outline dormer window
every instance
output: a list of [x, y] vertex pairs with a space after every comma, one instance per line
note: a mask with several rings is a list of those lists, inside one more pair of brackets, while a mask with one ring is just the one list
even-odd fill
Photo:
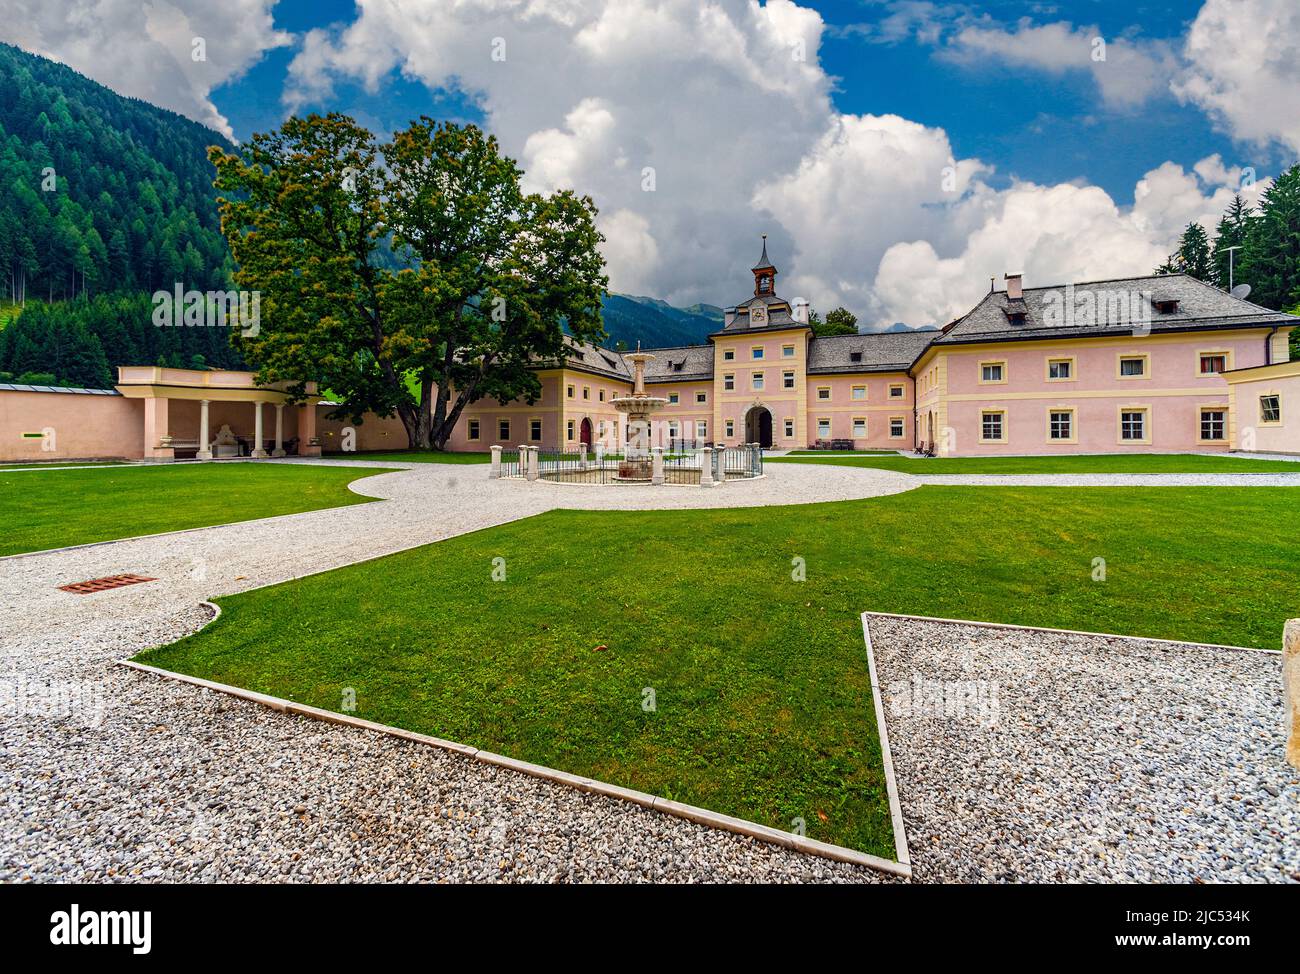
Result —
[[1178, 299], [1166, 298], [1153, 299], [1153, 305], [1159, 314], [1166, 315], [1176, 313], [1179, 309], [1179, 303]]
[[1008, 312], [1007, 316], [1009, 321], [1013, 325], [1023, 325], [1026, 320], [1026, 314], [1023, 312]]
[[862, 360], [862, 351], [851, 351], [850, 354], [850, 361], [854, 363], [860, 363]]

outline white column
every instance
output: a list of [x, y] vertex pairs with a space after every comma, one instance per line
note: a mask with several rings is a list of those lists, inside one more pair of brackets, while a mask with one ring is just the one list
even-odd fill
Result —
[[274, 405], [276, 410], [275, 423], [275, 447], [272, 455], [276, 457], [282, 457], [286, 455], [283, 446], [283, 415], [284, 403], [278, 403]]
[[713, 487], [713, 460], [712, 456], [713, 452], [712, 448], [705, 447], [699, 452], [702, 459], [700, 477], [700, 484], [704, 487]]
[[255, 402], [255, 438], [254, 448], [251, 454], [252, 458], [265, 458], [267, 454], [263, 447], [263, 437], [264, 439], [262, 404], [261, 402]]
[[539, 450], [536, 446], [527, 448], [527, 480], [532, 481], [539, 479]]
[[655, 446], [652, 450], [652, 485], [662, 485], [664, 482], [664, 471], [663, 450], [661, 446]]
[[490, 479], [500, 479], [501, 475], [501, 467], [502, 447], [494, 444], [491, 448], [491, 456]]
[[198, 451], [195, 457], [200, 460], [211, 460], [213, 455], [211, 451], [209, 415], [209, 400], [200, 400], [200, 425]]

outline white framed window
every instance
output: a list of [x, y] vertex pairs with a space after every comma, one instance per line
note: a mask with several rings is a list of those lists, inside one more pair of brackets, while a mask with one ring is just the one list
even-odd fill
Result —
[[784, 434], [785, 438], [793, 438], [795, 434], [795, 425], [794, 420], [790, 418], [786, 418], [784, 421]]
[[727, 438], [732, 438], [734, 435], [734, 419], [727, 419], [725, 422], [725, 434]]
[[889, 387], [889, 397], [895, 399], [903, 398], [905, 394], [905, 386], [902, 384], [891, 384]]
[[863, 401], [867, 399], [867, 385], [853, 385], [851, 391], [851, 398], [856, 401]]
[[1148, 410], [1144, 408], [1121, 408], [1119, 417], [1120, 427], [1120, 441], [1125, 442], [1146, 442], [1148, 438]]
[[867, 419], [864, 417], [854, 417], [852, 421], [853, 438], [867, 438]]
[[1229, 359], [1229, 353], [1224, 351], [1199, 352], [1199, 374], [1203, 375], [1218, 374], [1226, 371], [1230, 368]]
[[1118, 360], [1118, 377], [1129, 379], [1146, 377], [1148, 373], [1148, 355], [1121, 355]]
[[752, 382], [752, 389], [755, 391], [762, 391], [764, 388], [764, 373], [760, 372], [753, 373], [751, 378]]
[[707, 392], [696, 392], [696, 396], [695, 400], [697, 404], [702, 404], [707, 402]]
[[792, 371], [785, 371], [783, 374], [783, 388], [788, 389], [795, 389], [795, 373]]
[[1059, 358], [1057, 359], [1049, 359], [1047, 365], [1047, 381], [1071, 381], [1074, 377], [1074, 360], [1070, 358]]
[[1260, 408], [1260, 424], [1279, 424], [1281, 420], [1280, 394], [1266, 394], [1259, 397]]
[[1048, 439], [1052, 441], [1074, 441], [1074, 411], [1070, 409], [1054, 409], [1048, 411]]
[[576, 422], [573, 420], [568, 420], [566, 424], [566, 439], [570, 441], [575, 440]]
[[989, 361], [980, 363], [980, 384], [991, 384], [1004, 383], [1006, 379], [1006, 361]]
[[795, 355], [795, 345], [784, 345], [782, 348], [782, 357], [787, 358], [793, 358]]
[[575, 398], [576, 392], [576, 387], [570, 384], [566, 386], [566, 398]]
[[668, 398], [670, 405], [676, 405], [680, 403], [680, 394], [676, 392], [670, 392]]
[[734, 374], [728, 373], [723, 376], [724, 391], [734, 391], [735, 387], [735, 379]]
[[1200, 412], [1200, 440], [1204, 442], [1220, 442], [1226, 440], [1227, 430], [1227, 414], [1226, 407], [1201, 407]]
[[708, 433], [708, 425], [706, 420], [697, 420], [695, 425], [696, 427], [696, 436], [697, 440], [703, 440], [707, 439]]
[[723, 350], [723, 361], [734, 361], [735, 357], [735, 350], [730, 348]]
[[900, 416], [890, 417], [889, 434], [890, 438], [899, 439], [904, 437], [905, 433], [905, 418]]
[[679, 425], [677, 420], [670, 420], [668, 423], [668, 430], [670, 439], [675, 439], [679, 438]]
[[818, 438], [825, 439], [829, 439], [831, 435], [831, 420], [828, 418], [818, 418], [817, 425]]
[[832, 398], [831, 393], [831, 387], [817, 387], [817, 399], [820, 401], [828, 401]]
[[764, 347], [760, 346], [754, 346], [751, 350], [753, 360], [762, 360], [764, 357]]
[[1001, 442], [1005, 440], [1005, 415], [1004, 411], [986, 410], [981, 413], [981, 442]]
[[467, 425], [467, 435], [469, 440], [476, 441], [480, 439], [480, 424], [478, 419], [469, 419]]

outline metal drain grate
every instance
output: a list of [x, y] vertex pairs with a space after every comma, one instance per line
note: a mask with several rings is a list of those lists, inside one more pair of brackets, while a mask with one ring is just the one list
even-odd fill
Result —
[[76, 594], [88, 594], [145, 582], [149, 582], [157, 579], [131, 574], [124, 574], [95, 579], [58, 587], [60, 590]]

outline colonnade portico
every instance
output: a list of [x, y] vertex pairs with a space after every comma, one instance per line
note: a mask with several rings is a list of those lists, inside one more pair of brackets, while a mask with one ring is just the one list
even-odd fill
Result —
[[[250, 458], [282, 457], [287, 454], [285, 408], [290, 406], [295, 436], [288, 442], [299, 456], [320, 456], [321, 449], [316, 427], [316, 405], [320, 399], [314, 383], [307, 383], [307, 399], [289, 403], [289, 382], [258, 386], [253, 373], [221, 370], [193, 370], [152, 367], [120, 366], [117, 390], [125, 397], [143, 400], [143, 454], [146, 459], [165, 460], [176, 459], [178, 453], [204, 460], [241, 455], [240, 442], [247, 445]], [[274, 446], [268, 450], [264, 407], [274, 406]]]

